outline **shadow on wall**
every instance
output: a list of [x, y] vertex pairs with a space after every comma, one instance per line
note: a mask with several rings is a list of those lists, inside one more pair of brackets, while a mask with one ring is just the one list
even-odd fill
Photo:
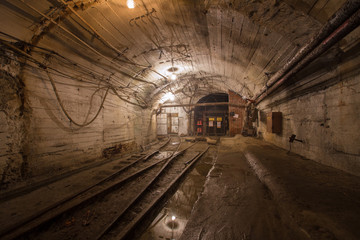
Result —
[[265, 124], [266, 124], [266, 113], [264, 111], [260, 110], [259, 109], [260, 121]]
[[115, 145], [115, 146], [103, 149], [102, 153], [103, 157], [107, 158], [111, 158], [113, 155], [120, 154], [124, 154], [132, 152], [136, 150], [137, 150], [137, 144], [134, 142], [136, 141], [132, 141], [127, 143], [122, 143]]

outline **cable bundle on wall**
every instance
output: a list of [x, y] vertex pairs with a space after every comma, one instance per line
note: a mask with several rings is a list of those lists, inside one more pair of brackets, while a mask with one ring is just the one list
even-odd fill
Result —
[[[22, 64], [25, 66], [45, 71], [51, 84], [53, 90], [61, 109], [70, 122], [79, 127], [84, 127], [90, 125], [99, 115], [107, 97], [110, 90], [120, 99], [125, 102], [145, 109], [147, 108], [146, 102], [137, 96], [133, 96], [138, 103], [135, 103], [127, 99], [132, 96], [128, 95], [125, 97], [121, 96], [114, 85], [110, 82], [101, 77], [99, 73], [95, 72], [91, 72], [91, 70], [84, 66], [74, 63], [70, 60], [52, 51], [42, 48], [38, 49], [49, 52], [43, 56], [44, 61], [43, 63], [36, 59], [36, 58], [15, 46], [11, 43], [0, 38], [0, 43], [8, 49], [17, 53], [24, 57], [29, 61]], [[88, 122], [80, 123], [72, 118], [65, 108], [58, 92], [55, 81], [51, 75], [50, 71], [62, 77], [70, 78], [72, 80], [79, 81], [82, 83], [90, 84], [93, 86], [90, 88], [96, 88], [94, 94], [101, 90], [106, 89], [100, 105], [96, 113], [92, 119]], [[72, 72], [73, 71], [80, 71], [80, 73], [84, 74], [84, 71], [91, 75], [98, 82], [90, 81], [90, 79], [87, 81], [81, 81], [63, 72], [62, 72], [51, 66], [50, 58], [56, 56], [70, 62]], [[131, 90], [129, 86], [119, 87], [124, 90], [127, 89]], [[82, 85], [78, 85], [75, 87], [85, 87]], [[91, 109], [90, 105], [88, 112], [89, 113]], [[35, 63], [35, 66], [30, 63]], [[77, 68], [73, 68], [75, 65]]]

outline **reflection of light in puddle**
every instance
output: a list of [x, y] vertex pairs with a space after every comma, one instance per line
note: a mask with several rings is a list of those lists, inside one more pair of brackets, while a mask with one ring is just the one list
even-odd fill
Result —
[[155, 159], [163, 159], [171, 156], [173, 153], [172, 151], [162, 151], [158, 153], [155, 157]]
[[195, 167], [186, 178], [184, 182], [179, 187], [176, 193], [170, 198], [165, 206], [153, 221], [149, 228], [147, 229], [139, 239], [141, 240], [156, 239], [179, 239], [183, 232], [190, 216], [193, 206], [202, 190], [207, 175], [212, 165], [203, 158]]
[[[174, 211], [164, 208], [154, 220], [153, 222], [148, 229], [143, 235], [143, 236], [139, 238], [143, 240], [156, 239], [179, 239], [186, 225], [188, 220], [178, 216], [174, 217]], [[173, 212], [173, 214], [169, 214], [169, 212]]]
[[[170, 215], [168, 215], [164, 218], [162, 226], [158, 226], [162, 228], [163, 236], [171, 236], [170, 239], [179, 239], [186, 225], [187, 221], [188, 220], [184, 219], [178, 218], [173, 215], [170, 218]], [[160, 231], [157, 232], [160, 233]]]
[[165, 225], [169, 228], [171, 229], [169, 230], [174, 230], [179, 229], [180, 225], [181, 227], [181, 221], [180, 223], [177, 219], [176, 222], [174, 218], [174, 220], [170, 219], [171, 220], [165, 220]]

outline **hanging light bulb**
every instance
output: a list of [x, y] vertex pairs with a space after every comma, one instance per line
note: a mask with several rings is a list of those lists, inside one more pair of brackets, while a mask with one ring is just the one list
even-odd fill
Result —
[[127, 4], [128, 8], [133, 9], [135, 6], [134, 0], [127, 0]]
[[173, 95], [171, 92], [169, 92], [167, 93], [160, 99], [160, 103], [163, 103], [169, 100], [172, 101], [176, 100], [175, 99], [174, 93]]
[[176, 74], [172, 73], [170, 77], [171, 80], [176, 80], [177, 78]]

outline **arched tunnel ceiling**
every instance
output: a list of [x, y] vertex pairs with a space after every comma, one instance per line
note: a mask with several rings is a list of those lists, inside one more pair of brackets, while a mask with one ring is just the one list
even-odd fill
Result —
[[[324, 24], [330, 16], [338, 10], [345, 0], [261, 0], [254, 1], [242, 0], [135, 0], [135, 9], [129, 9], [126, 5], [126, 0], [67, 1], [63, 0], [4, 0], [0, 2], [1, 12], [1, 31], [29, 43], [55, 51], [73, 61], [82, 63], [100, 72], [100, 65], [106, 65], [102, 73], [106, 79], [116, 85], [129, 87], [143, 98], [156, 98], [162, 91], [169, 90], [189, 96], [193, 94], [206, 95], [206, 93], [232, 90], [247, 98], [251, 98], [259, 92], [271, 75], [289, 60]], [[178, 76], [175, 81], [169, 79], [172, 71]], [[56, 68], [62, 72], [60, 63]], [[31, 53], [32, 48], [28, 46], [27, 51]]]

